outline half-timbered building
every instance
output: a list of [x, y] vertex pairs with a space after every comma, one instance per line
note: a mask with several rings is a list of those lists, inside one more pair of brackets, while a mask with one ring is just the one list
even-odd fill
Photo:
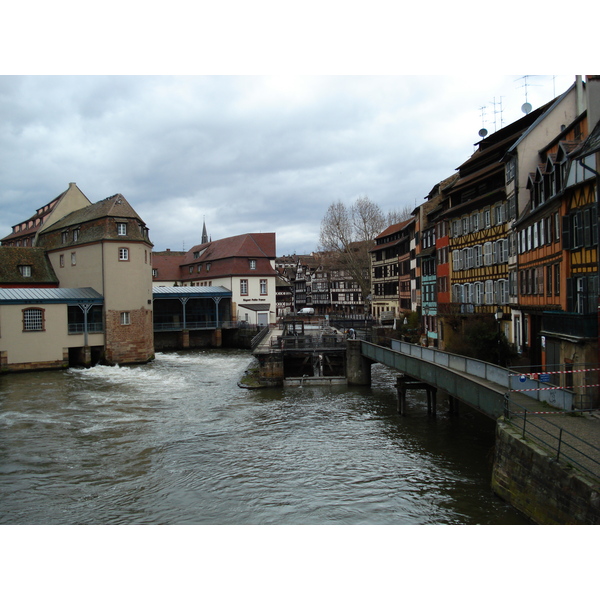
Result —
[[393, 319], [410, 311], [410, 243], [412, 230], [410, 226], [415, 220], [411, 219], [389, 226], [375, 238], [375, 244], [371, 251], [372, 285], [372, 315], [378, 319]]

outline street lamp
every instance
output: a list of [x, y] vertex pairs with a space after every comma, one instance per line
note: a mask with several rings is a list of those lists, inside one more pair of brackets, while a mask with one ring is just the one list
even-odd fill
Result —
[[495, 318], [497, 322], [497, 346], [498, 360], [498, 364], [501, 364], [501, 356], [500, 358], [501, 350], [501, 321], [504, 315], [503, 311], [501, 306], [498, 306], [495, 314]]

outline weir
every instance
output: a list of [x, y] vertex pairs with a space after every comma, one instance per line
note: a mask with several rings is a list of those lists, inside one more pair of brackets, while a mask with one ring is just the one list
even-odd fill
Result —
[[338, 385], [347, 383], [346, 366], [346, 335], [331, 326], [323, 319], [309, 317], [300, 319], [296, 318], [284, 319], [279, 326], [259, 335], [253, 353], [259, 362], [259, 377], [262, 383], [267, 386], [296, 385]]

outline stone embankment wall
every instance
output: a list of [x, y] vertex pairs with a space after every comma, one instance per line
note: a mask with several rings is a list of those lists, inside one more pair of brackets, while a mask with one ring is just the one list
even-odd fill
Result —
[[600, 524], [600, 486], [592, 480], [576, 470], [558, 462], [534, 444], [524, 439], [517, 429], [508, 424], [502, 418], [497, 422], [495, 458], [492, 477], [492, 488], [494, 492], [538, 524]]

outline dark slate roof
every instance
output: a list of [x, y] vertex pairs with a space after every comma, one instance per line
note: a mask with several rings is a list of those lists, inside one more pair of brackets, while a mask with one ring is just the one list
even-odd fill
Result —
[[573, 154], [572, 158], [581, 158], [587, 156], [596, 152], [600, 152], [600, 122], [597, 123], [592, 131], [581, 146], [582, 147]]
[[119, 193], [81, 209], [72, 212], [61, 219], [42, 232], [44, 233], [59, 230], [76, 225], [110, 216], [110, 217], [128, 219], [132, 218], [138, 220], [143, 223], [141, 218], [122, 195]]
[[70, 304], [82, 302], [96, 304], [103, 304], [103, 296], [90, 287], [86, 288], [0, 288], [0, 304]]
[[[77, 187], [75, 183], [70, 183], [69, 188], [60, 194], [55, 198], [44, 206], [38, 209], [34, 215], [18, 224], [14, 227], [33, 221], [34, 225], [26, 229], [14, 232], [1, 239], [2, 242], [7, 242], [13, 239], [20, 238], [26, 236], [34, 236], [42, 226], [44, 222], [53, 211], [55, 207], [64, 197], [72, 186]], [[40, 222], [35, 226], [36, 221]], [[84, 197], [86, 196], [79, 190]]]
[[[58, 279], [49, 261], [43, 248], [27, 247], [0, 246], [0, 286], [8, 284], [24, 286], [22, 287], [44, 284], [58, 285]], [[23, 277], [19, 269], [23, 265], [27, 265], [31, 267], [31, 277]]]

